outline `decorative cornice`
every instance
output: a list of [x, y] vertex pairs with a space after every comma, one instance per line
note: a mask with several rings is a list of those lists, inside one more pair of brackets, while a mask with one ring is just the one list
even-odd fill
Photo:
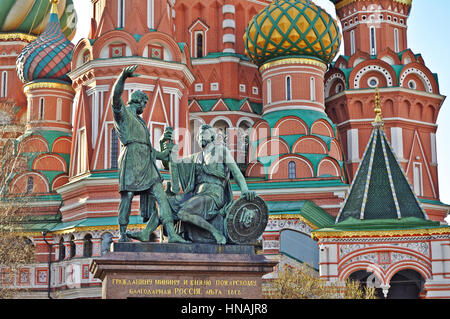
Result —
[[262, 72], [270, 68], [277, 66], [291, 64], [304, 64], [316, 66], [320, 67], [324, 72], [327, 71], [327, 66], [325, 63], [315, 59], [307, 58], [297, 58], [291, 57], [293, 58], [286, 58], [280, 59], [273, 61], [268, 62], [264, 64], [260, 67], [259, 71]]
[[419, 236], [424, 236], [441, 235], [443, 234], [450, 235], [450, 227], [443, 227], [439, 228], [435, 228], [431, 229], [429, 228], [417, 229], [395, 230], [387, 230], [365, 231], [332, 231], [334, 230], [326, 231], [312, 231], [311, 237], [315, 240], [326, 238], [352, 238], [375, 237], [396, 237]]
[[14, 32], [16, 33], [0, 33], [0, 40], [20, 40], [25, 41], [29, 43], [37, 39], [37, 36], [32, 35], [18, 32]]
[[186, 81], [191, 84], [195, 81], [195, 77], [192, 72], [188, 65], [174, 61], [167, 61], [147, 58], [135, 56], [130, 57], [114, 58], [100, 59], [92, 60], [80, 66], [68, 73], [69, 77], [74, 81], [80, 76], [96, 68], [103, 69], [101, 68], [116, 67], [123, 68], [124, 66], [136, 64], [146, 67], [150, 67], [158, 69], [168, 69], [181, 72], [186, 77]]
[[60, 89], [74, 94], [75, 92], [71, 85], [58, 82], [31, 82], [31, 83], [24, 85], [24, 92], [25, 94], [34, 89]]
[[269, 219], [272, 220], [283, 220], [294, 219], [298, 219], [309, 227], [314, 230], [318, 229], [318, 226], [314, 225], [311, 221], [307, 220], [305, 217], [300, 214], [272, 214], [274, 215], [269, 215]]

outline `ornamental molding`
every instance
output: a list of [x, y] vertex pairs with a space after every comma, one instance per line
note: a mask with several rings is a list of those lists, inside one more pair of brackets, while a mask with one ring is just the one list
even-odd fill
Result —
[[37, 36], [35, 36], [27, 34], [16, 32], [18, 33], [0, 33], [0, 40], [7, 40], [5, 41], [11, 40], [15, 40], [13, 41], [19, 40], [24, 41], [28, 43], [35, 41], [37, 38]]
[[[413, 251], [430, 259], [430, 243], [427, 241], [421, 241], [419, 242], [411, 242], [391, 243], [388, 245], [380, 245], [380, 246], [369, 243], [345, 244], [339, 246], [339, 259], [342, 260], [347, 256], [357, 251], [362, 251], [375, 250], [378, 252], [395, 252], [403, 254], [411, 254]], [[401, 252], [402, 249], [405, 252]]]
[[327, 98], [330, 96], [330, 92], [331, 86], [334, 81], [334, 80], [339, 79], [343, 81], [344, 87], [345, 89], [345, 85], [346, 81], [345, 78], [342, 74], [338, 73], [334, 73], [329, 77], [325, 83], [324, 89], [325, 91], [325, 98]]
[[313, 226], [310, 222], [304, 222], [306, 221], [303, 216], [300, 216], [300, 214], [280, 214], [278, 215], [269, 215], [269, 220], [265, 231], [277, 231], [279, 232], [287, 229], [297, 231], [307, 235], [311, 235], [312, 230], [317, 227]]
[[260, 67], [260, 71], [261, 73], [270, 68], [277, 66], [291, 64], [304, 64], [317, 66], [321, 68], [324, 72], [327, 71], [327, 64], [318, 60], [314, 59], [304, 58], [284, 58], [282, 59], [276, 60], [271, 62], [267, 62]]
[[280, 248], [280, 241], [278, 240], [263, 240], [263, 250], [279, 250]]
[[355, 89], [359, 89], [360, 87], [360, 81], [363, 76], [367, 73], [371, 71], [376, 71], [382, 74], [385, 78], [387, 82], [387, 86], [390, 87], [394, 86], [393, 79], [393, 78], [388, 70], [383, 67], [376, 65], [369, 65], [365, 67], [364, 67], [356, 73], [353, 83]]
[[389, 231], [367, 231], [355, 232], [357, 231], [349, 232], [324, 232], [322, 233], [313, 231], [311, 235], [313, 239], [332, 244], [351, 243], [386, 243], [422, 241], [439, 240], [450, 240], [450, 228], [448, 227], [430, 230], [430, 229], [395, 230]]
[[414, 68], [407, 68], [402, 74], [399, 81], [400, 86], [403, 86], [404, 82], [406, 78], [409, 74], [414, 74], [418, 75], [421, 79], [426, 88], [426, 91], [429, 93], [433, 93], [432, 83], [431, 82], [424, 72], [418, 69]]
[[74, 94], [75, 92], [71, 85], [57, 82], [35, 82], [27, 84], [24, 87], [24, 93], [26, 94], [30, 91], [36, 89], [60, 89]]
[[[349, 268], [353, 264], [359, 264], [364, 263], [372, 265], [376, 265], [378, 268], [383, 270], [384, 274], [391, 272], [400, 263], [407, 263], [411, 266], [412, 263], [416, 265], [422, 265], [422, 267], [426, 269], [431, 270], [431, 263], [427, 263], [425, 260], [414, 255], [397, 251], [391, 252], [382, 252], [384, 253], [388, 253], [387, 257], [388, 261], [386, 262], [380, 262], [380, 252], [373, 251], [368, 253], [357, 255], [341, 264], [338, 266], [341, 270]], [[414, 265], [412, 268], [416, 268]]]

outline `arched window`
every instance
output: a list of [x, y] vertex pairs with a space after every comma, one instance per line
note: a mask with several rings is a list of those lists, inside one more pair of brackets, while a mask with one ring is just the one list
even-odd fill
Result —
[[316, 101], [316, 82], [314, 77], [311, 77], [310, 80], [310, 91], [311, 101]]
[[76, 254], [76, 246], [74, 241], [75, 239], [73, 235], [71, 235], [70, 240], [70, 258], [73, 258]]
[[267, 104], [271, 104], [272, 102], [272, 92], [271, 87], [272, 89], [271, 80], [272, 79], [268, 79], [267, 82]]
[[223, 120], [219, 120], [215, 122], [213, 126], [216, 132], [216, 142], [225, 145], [227, 145], [227, 141], [228, 133], [229, 126], [227, 122]]
[[111, 146], [110, 165], [111, 169], [117, 169], [118, 167], [118, 138], [115, 127], [111, 131], [111, 143], [110, 148]]
[[196, 56], [197, 58], [201, 58], [203, 57], [204, 43], [204, 37], [203, 32], [196, 32], [195, 35], [195, 40]]
[[111, 250], [111, 244], [113, 241], [113, 237], [111, 233], [104, 233], [101, 237], [101, 254], [103, 255]]
[[295, 179], [296, 177], [296, 163], [294, 161], [290, 161], [288, 165], [288, 175], [289, 179]]
[[8, 77], [8, 75], [7, 71], [3, 71], [1, 75], [1, 88], [0, 97], [6, 98], [7, 96]]
[[65, 259], [66, 254], [65, 253], [65, 249], [64, 240], [65, 239], [61, 238], [59, 244], [59, 256], [58, 260], [61, 261]]
[[351, 55], [354, 55], [356, 51], [355, 36], [355, 30], [351, 30], [353, 31], [350, 31], [350, 43]]
[[370, 27], [370, 41], [371, 55], [376, 55], [377, 51], [376, 44], [376, 31], [375, 27]]
[[292, 97], [291, 96], [291, 78], [292, 77], [288, 76], [286, 78], [286, 100], [289, 101], [290, 101]]
[[88, 234], [84, 237], [83, 244], [83, 257], [87, 258], [92, 257], [92, 235]]
[[395, 52], [398, 53], [400, 51], [399, 46], [399, 33], [397, 28], [395, 28], [394, 31], [394, 42]]
[[44, 110], [45, 105], [44, 102], [44, 98], [40, 98], [39, 103], [39, 120], [43, 120], [44, 118], [44, 112], [45, 108]]

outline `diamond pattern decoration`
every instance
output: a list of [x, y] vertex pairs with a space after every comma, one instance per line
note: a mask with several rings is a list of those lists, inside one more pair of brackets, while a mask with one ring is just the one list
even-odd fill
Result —
[[330, 63], [336, 55], [339, 49], [341, 42], [341, 38], [336, 21], [329, 16], [327, 12], [322, 9], [309, 0], [275, 0], [251, 20], [244, 35], [244, 41], [246, 48], [246, 53], [256, 65], [261, 65], [270, 60], [281, 58], [288, 56], [306, 56], [320, 59], [326, 63]]
[[67, 82], [72, 82], [67, 74], [71, 69], [72, 50], [74, 46], [63, 34], [58, 16], [55, 12], [50, 15], [49, 21], [44, 32], [37, 39], [26, 46], [16, 59], [17, 73], [22, 82], [25, 83], [41, 79], [46, 79], [59, 80]]

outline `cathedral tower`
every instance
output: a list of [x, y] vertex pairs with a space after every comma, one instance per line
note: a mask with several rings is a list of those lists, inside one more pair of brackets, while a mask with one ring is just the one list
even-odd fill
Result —
[[344, 178], [341, 153], [334, 125], [325, 112], [323, 89], [324, 77], [327, 67], [339, 50], [341, 38], [336, 22], [322, 9], [312, 2], [303, 0], [291, 1], [282, 0], [273, 2], [252, 19], [244, 37], [247, 53], [258, 67], [262, 77], [263, 97], [263, 119], [253, 126], [250, 137], [250, 155], [251, 163], [247, 171], [249, 176], [265, 177], [271, 180], [287, 180], [325, 178]]
[[337, 58], [325, 76], [325, 100], [327, 113], [338, 128], [345, 157], [345, 163], [350, 179], [354, 179], [355, 173], [370, 136], [371, 108], [373, 104], [373, 89], [379, 86], [384, 110], [386, 133], [391, 142], [395, 153], [415, 191], [431, 218], [443, 221], [446, 214], [446, 208], [440, 203], [439, 193], [436, 146], [436, 123], [440, 108], [445, 98], [440, 93], [437, 75], [431, 72], [425, 64], [423, 57], [407, 47], [407, 22], [412, 6], [412, 1], [389, 0], [349, 1], [338, 0], [333, 2], [343, 27], [345, 54]]

